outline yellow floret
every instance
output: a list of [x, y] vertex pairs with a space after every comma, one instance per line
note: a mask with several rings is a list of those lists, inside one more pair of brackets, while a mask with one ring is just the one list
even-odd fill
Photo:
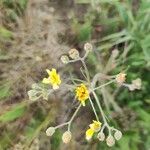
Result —
[[83, 106], [85, 106], [85, 102], [89, 97], [89, 92], [87, 88], [84, 84], [82, 84], [76, 88], [76, 95], [77, 99], [81, 102]]
[[47, 72], [49, 76], [48, 78], [44, 78], [42, 82], [45, 84], [51, 84], [53, 87], [53, 89], [58, 89], [60, 84], [61, 84], [61, 80], [59, 74], [57, 74], [56, 69], [52, 68], [51, 72], [49, 69], [46, 69]]

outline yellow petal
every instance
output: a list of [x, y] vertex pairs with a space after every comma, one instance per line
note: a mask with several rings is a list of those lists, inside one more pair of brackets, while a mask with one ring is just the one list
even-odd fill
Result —
[[46, 84], [50, 84], [50, 80], [48, 78], [44, 78], [42, 81], [42, 83]]
[[94, 133], [95, 132], [91, 129], [88, 129], [86, 132], [86, 139], [89, 140], [91, 139]]

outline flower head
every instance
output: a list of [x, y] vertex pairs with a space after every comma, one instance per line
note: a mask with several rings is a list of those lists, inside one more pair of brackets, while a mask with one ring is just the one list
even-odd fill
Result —
[[111, 147], [115, 144], [115, 140], [113, 136], [111, 135], [109, 135], [106, 140], [107, 145], [110, 147]]
[[67, 131], [63, 133], [62, 139], [65, 144], [69, 143], [71, 141], [72, 135], [70, 131]]
[[78, 50], [74, 49], [71, 49], [69, 52], [69, 54], [70, 58], [74, 59], [78, 59], [79, 58], [79, 54]]
[[77, 99], [81, 102], [83, 106], [85, 106], [85, 102], [89, 97], [89, 92], [87, 88], [84, 84], [82, 84], [76, 88], [76, 95]]
[[55, 132], [55, 127], [49, 127], [46, 131], [46, 135], [48, 136], [52, 136]]
[[116, 80], [118, 84], [123, 84], [125, 82], [126, 78], [126, 74], [125, 74], [121, 72], [121, 74], [120, 72], [117, 76], [116, 74]]
[[92, 130], [91, 128], [87, 130], [86, 133], [86, 140], [90, 140], [93, 136], [94, 132], [94, 130]]
[[99, 132], [97, 137], [99, 140], [100, 141], [104, 141], [105, 139], [105, 134], [103, 132]]
[[62, 63], [66, 64], [69, 63], [69, 59], [67, 55], [62, 55], [60, 59], [61, 59]]
[[84, 46], [84, 50], [88, 52], [91, 52], [93, 48], [92, 44], [88, 43], [85, 43]]
[[114, 136], [116, 140], [120, 140], [122, 137], [122, 132], [118, 130], [117, 130], [114, 135]]
[[94, 132], [98, 132], [100, 130], [101, 126], [101, 122], [93, 120], [93, 123], [89, 125], [92, 130], [94, 130]]
[[49, 76], [48, 78], [44, 78], [42, 82], [45, 84], [51, 84], [53, 87], [53, 89], [58, 89], [60, 84], [61, 84], [61, 80], [59, 74], [57, 74], [56, 69], [52, 68], [52, 70], [51, 71], [47, 69], [46, 70]]

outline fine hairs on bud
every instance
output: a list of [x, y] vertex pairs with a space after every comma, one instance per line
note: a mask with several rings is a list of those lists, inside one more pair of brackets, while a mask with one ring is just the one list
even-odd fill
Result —
[[72, 137], [72, 135], [70, 131], [67, 131], [63, 133], [62, 137], [62, 141], [66, 144], [70, 142]]
[[69, 59], [67, 55], [65, 55], [61, 56], [60, 60], [61, 58], [62, 63], [67, 64], [69, 61]]
[[93, 47], [92, 44], [89, 43], [85, 43], [84, 45], [84, 49], [87, 53], [88, 52], [92, 51]]
[[79, 53], [77, 49], [71, 49], [69, 52], [69, 54], [70, 58], [74, 59], [78, 59], [79, 57]]
[[114, 135], [114, 136], [116, 140], [120, 140], [122, 137], [122, 132], [118, 130], [117, 130]]
[[55, 127], [49, 127], [46, 131], [46, 135], [48, 136], [52, 136], [55, 132]]
[[110, 147], [111, 147], [115, 144], [115, 140], [113, 136], [111, 135], [109, 135], [106, 140], [107, 145]]
[[105, 134], [102, 132], [98, 133], [97, 139], [98, 137], [99, 141], [104, 141], [105, 139]]

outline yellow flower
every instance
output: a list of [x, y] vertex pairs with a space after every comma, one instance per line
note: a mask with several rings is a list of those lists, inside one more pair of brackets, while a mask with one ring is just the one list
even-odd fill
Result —
[[89, 97], [89, 92], [87, 88], [84, 84], [82, 84], [76, 88], [76, 95], [77, 99], [81, 102], [83, 106], [85, 106], [85, 102]]
[[58, 89], [60, 84], [61, 84], [61, 80], [59, 74], [57, 74], [56, 69], [52, 68], [51, 72], [49, 69], [46, 69], [47, 72], [49, 76], [48, 78], [44, 78], [42, 82], [45, 84], [51, 84], [53, 87], [53, 89]]
[[87, 130], [86, 133], [86, 140], [90, 140], [92, 137], [94, 133], [94, 132], [91, 128]]
[[93, 120], [93, 123], [89, 125], [91, 129], [95, 132], [98, 132], [101, 128], [101, 122]]

